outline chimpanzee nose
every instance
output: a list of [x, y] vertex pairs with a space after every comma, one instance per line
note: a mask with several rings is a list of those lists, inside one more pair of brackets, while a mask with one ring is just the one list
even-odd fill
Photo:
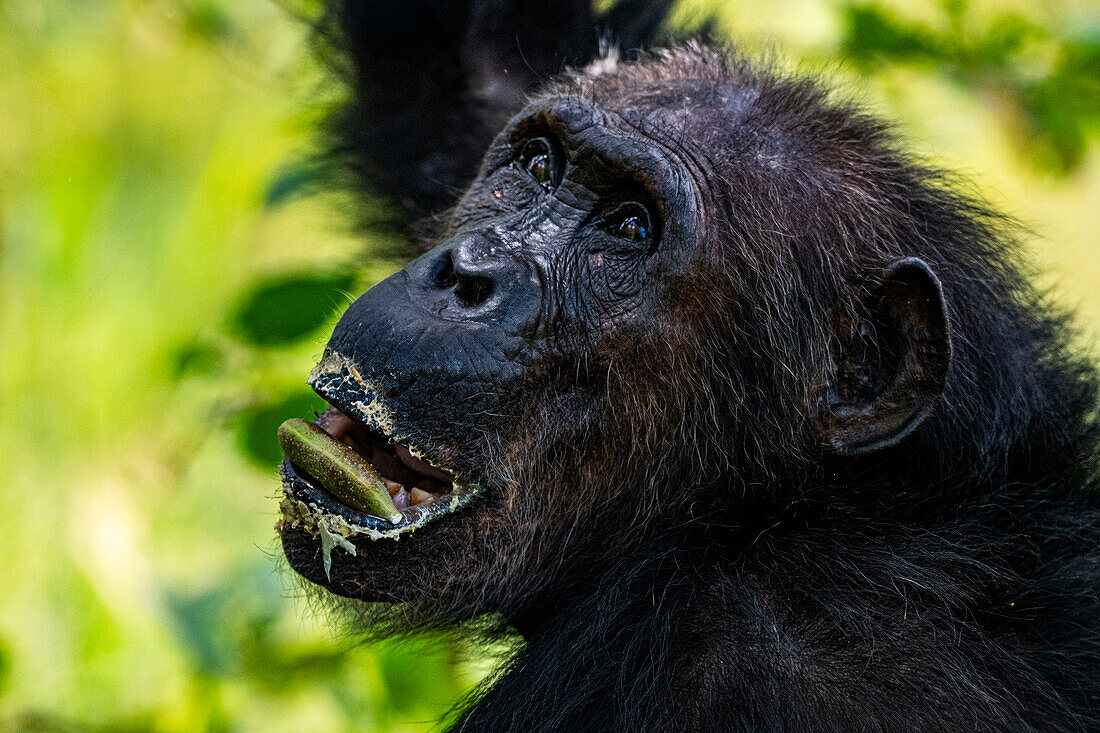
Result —
[[493, 275], [495, 270], [501, 269], [499, 262], [487, 261], [472, 253], [468, 238], [441, 252], [435, 263], [433, 285], [438, 290], [449, 291], [458, 307], [475, 308], [487, 303], [496, 289], [496, 279]]
[[477, 232], [458, 234], [411, 263], [406, 267], [410, 297], [430, 312], [446, 320], [492, 322], [504, 326], [521, 327], [537, 316], [541, 300], [541, 287], [534, 268], [488, 236]]

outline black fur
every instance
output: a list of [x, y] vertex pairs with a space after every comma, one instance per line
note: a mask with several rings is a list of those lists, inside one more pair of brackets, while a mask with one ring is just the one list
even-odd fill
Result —
[[437, 213], [450, 206], [471, 181], [482, 155], [493, 136], [538, 85], [571, 65], [582, 64], [596, 55], [601, 43], [613, 38], [626, 53], [654, 39], [672, 0], [620, 2], [601, 17], [592, 11], [589, 0], [520, 0], [371, 0], [367, 2], [330, 2], [316, 25], [326, 55], [351, 92], [326, 125], [328, 154], [359, 189], [391, 198], [399, 224]]
[[[526, 545], [509, 560], [511, 594], [484, 610], [488, 592], [419, 600], [402, 610], [407, 620], [438, 625], [493, 611], [525, 638], [512, 659], [481, 688], [454, 728], [464, 730], [1100, 731], [1100, 510], [1096, 371], [1075, 348], [1067, 319], [1030, 286], [1020, 268], [1015, 228], [951, 178], [905, 155], [888, 127], [856, 106], [833, 99], [817, 80], [787, 76], [738, 56], [691, 45], [596, 74], [575, 70], [542, 88], [540, 96], [578, 95], [606, 109], [674, 110], [684, 103], [682, 82], [729, 85], [748, 92], [733, 135], [724, 118], [694, 118], [663, 133], [670, 142], [714, 161], [716, 259], [698, 282], [700, 308], [718, 309], [691, 346], [668, 347], [695, 369], [674, 386], [677, 422], [658, 435], [636, 427], [638, 415], [658, 414], [652, 404], [594, 424], [646, 442], [622, 460], [636, 500], [622, 501], [635, 512], [571, 524], [567, 558]], [[550, 75], [592, 58], [609, 23], [634, 48], [657, 32], [665, 5], [627, 28], [632, 0], [595, 17], [586, 2], [357, 2], [333, 3], [320, 26], [341, 59], [352, 93], [326, 127], [332, 154], [361, 190], [392, 197], [406, 221], [445, 210], [469, 184], [494, 133]], [[833, 324], [858, 322], [864, 297], [888, 263], [912, 255], [927, 261], [942, 283], [955, 350], [941, 404], [915, 432], [896, 446], [851, 458], [808, 440], [806, 427], [837, 337]], [[534, 426], [527, 455], [571, 465], [570, 445]], [[334, 555], [337, 592], [362, 597], [375, 576]], [[317, 554], [306, 538], [286, 535], [287, 552], [296, 568]], [[420, 552], [414, 539], [365, 549], [381, 559]], [[620, 446], [610, 432], [578, 437], [596, 444], [606, 434], [611, 457]], [[619, 384], [624, 405], [635, 396], [627, 373]], [[561, 521], [530, 510], [533, 522]]]

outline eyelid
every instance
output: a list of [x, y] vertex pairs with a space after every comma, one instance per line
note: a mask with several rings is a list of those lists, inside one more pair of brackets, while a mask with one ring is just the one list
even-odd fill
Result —
[[657, 237], [658, 225], [650, 207], [638, 201], [626, 201], [612, 208], [602, 219], [602, 228], [613, 236], [618, 236], [615, 229], [623, 223], [628, 217], [637, 215], [641, 216], [648, 231], [645, 241], [655, 241]]
[[629, 201], [620, 204], [611, 209], [603, 219], [609, 224], [618, 224], [630, 216], [639, 214], [645, 218], [647, 223], [651, 222], [653, 218], [649, 207], [635, 201]]
[[553, 189], [559, 185], [563, 177], [563, 156], [558, 142], [550, 133], [526, 138], [516, 148], [514, 163], [524, 168], [526, 173], [526, 167], [532, 157], [542, 151], [531, 152], [535, 145], [541, 143], [541, 148], [547, 153], [551, 166], [551, 177], [548, 182], [539, 184], [549, 189]]

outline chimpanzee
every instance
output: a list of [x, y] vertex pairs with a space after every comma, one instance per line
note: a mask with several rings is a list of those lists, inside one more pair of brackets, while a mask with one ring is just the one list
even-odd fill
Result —
[[946, 174], [906, 154], [890, 125], [810, 79], [695, 40], [644, 53], [669, 5], [625, 0], [596, 15], [585, 0], [342, 1], [328, 4], [318, 27], [351, 92], [325, 127], [331, 162], [357, 190], [382, 196], [434, 246], [353, 302], [339, 322], [309, 383], [331, 406], [312, 423], [291, 419], [279, 430], [286, 454], [280, 535], [290, 566], [358, 608], [377, 634], [460, 626], [517, 640], [515, 652], [455, 717], [459, 731], [1072, 731], [1100, 729], [1100, 510], [1096, 371], [1074, 345], [1068, 320], [1024, 279], [1015, 227]]

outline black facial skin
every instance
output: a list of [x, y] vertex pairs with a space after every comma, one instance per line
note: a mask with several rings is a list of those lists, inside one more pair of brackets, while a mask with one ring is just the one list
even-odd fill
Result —
[[[366, 381], [376, 383], [394, 417], [393, 433], [438, 455], [462, 474], [477, 477], [484, 464], [487, 439], [510, 441], [537, 375], [583, 359], [605, 333], [660, 323], [669, 280], [684, 272], [695, 251], [695, 185], [673, 153], [631, 139], [610, 121], [600, 122], [593, 106], [584, 99], [567, 98], [534, 105], [523, 113], [494, 141], [479, 177], [453, 214], [453, 233], [448, 239], [358, 299], [338, 324], [327, 349], [350, 359]], [[361, 396], [326, 387], [323, 375], [317, 385], [320, 393], [346, 409]], [[662, 227], [662, 215], [673, 207], [681, 214]]]
[[[1019, 273], [1011, 227], [940, 174], [910, 161], [883, 123], [831, 97], [813, 80], [787, 77], [737, 57], [690, 44], [651, 58], [566, 73], [526, 100], [540, 74], [559, 68], [544, 37], [558, 38], [565, 57], [583, 63], [593, 16], [584, 2], [559, 10], [491, 2], [410, 3], [415, 35], [380, 2], [333, 3], [321, 25], [354, 70], [351, 98], [329, 127], [334, 155], [369, 193], [394, 196], [411, 216], [436, 211], [448, 190], [465, 191], [429, 238], [434, 246], [358, 299], [342, 317], [310, 382], [374, 440], [405, 446], [471, 490], [410, 532], [342, 505], [289, 463], [283, 465], [287, 496], [318, 513], [285, 515], [280, 536], [293, 570], [335, 595], [366, 601], [365, 630], [377, 634], [474, 623], [482, 634], [522, 640], [507, 667], [460, 715], [455, 730], [1097, 730], [1100, 689], [1100, 501], [1097, 490], [1097, 376], [1073, 347], [1065, 317], [1042, 300]], [[512, 47], [484, 27], [489, 14], [532, 54], [521, 67], [503, 63]], [[313, 523], [322, 514], [346, 529], [356, 554], [331, 546]]]

